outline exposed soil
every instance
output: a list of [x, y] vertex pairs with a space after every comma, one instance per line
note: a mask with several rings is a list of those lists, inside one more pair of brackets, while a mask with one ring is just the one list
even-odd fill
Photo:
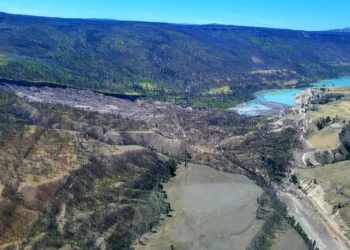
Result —
[[275, 236], [276, 238], [276, 243], [272, 246], [271, 250], [287, 250], [285, 249], [292, 250], [306, 250], [307, 248], [304, 242], [300, 236], [296, 233], [296, 231], [291, 228], [290, 228], [283, 232], [282, 232]]
[[287, 206], [290, 214], [294, 216], [297, 222], [299, 222], [303, 229], [306, 233], [311, 239], [316, 241], [317, 245], [320, 249], [349, 249], [348, 241], [343, 235], [337, 228], [333, 221], [329, 219], [327, 214], [324, 214], [322, 210], [316, 205], [312, 199], [302, 193], [295, 190], [289, 190], [286, 192], [281, 192], [280, 196], [282, 200]]
[[178, 169], [176, 177], [169, 182], [166, 188], [173, 211], [170, 218], [165, 218], [164, 223], [154, 230], [158, 232], [145, 235], [141, 240], [143, 244], [136, 244], [133, 246], [135, 250], [152, 249], [170, 249], [171, 244], [177, 249], [220, 249], [224, 250], [233, 249], [244, 249], [260, 228], [262, 221], [256, 221], [257, 199], [263, 191], [247, 178], [243, 176], [230, 174], [221, 172], [207, 166], [190, 164], [187, 168], [183, 166]]

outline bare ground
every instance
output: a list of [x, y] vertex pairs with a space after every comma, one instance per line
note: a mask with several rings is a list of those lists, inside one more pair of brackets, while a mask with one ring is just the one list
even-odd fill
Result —
[[[171, 139], [177, 139], [182, 140], [191, 146], [195, 146], [213, 147], [221, 141], [228, 137], [232, 136], [240, 130], [245, 128], [244, 122], [238, 123], [241, 125], [235, 128], [236, 132], [233, 133], [214, 126], [208, 126], [202, 122], [213, 115], [214, 110], [196, 109], [189, 107], [184, 107], [164, 102], [155, 102], [144, 100], [138, 100], [134, 102], [117, 98], [106, 96], [102, 94], [97, 94], [91, 91], [85, 90], [53, 88], [43, 87], [44, 88], [28, 87], [23, 87], [14, 85], [0, 84], [0, 89], [12, 92], [26, 101], [31, 102], [51, 103], [68, 105], [68, 106], [104, 114], [112, 114], [121, 116], [121, 117], [144, 122], [155, 132]], [[236, 119], [243, 121], [237, 114], [231, 114], [236, 116]]]
[[261, 222], [256, 220], [257, 201], [257, 197], [261, 194], [262, 190], [247, 178], [240, 175], [236, 175], [220, 172], [207, 166], [190, 164], [187, 168], [183, 166], [178, 169], [176, 177], [170, 181], [166, 188], [173, 211], [170, 218], [166, 217], [161, 225], [155, 229], [158, 232], [145, 235], [141, 240], [143, 244], [136, 244], [133, 246], [135, 250], [152, 249], [170, 249], [171, 244], [177, 249], [244, 249], [260, 228]]
[[295, 230], [288, 226], [286, 226], [286, 229], [279, 232], [275, 235], [275, 242], [274, 244], [271, 248], [271, 250], [307, 250], [307, 248], [303, 240], [297, 233]]
[[290, 215], [294, 216], [297, 222], [299, 222], [303, 229], [311, 240], [316, 240], [317, 246], [321, 249], [338, 249], [336, 250], [349, 249], [350, 247], [349, 240], [342, 234], [335, 223], [314, 201], [300, 190], [297, 188], [291, 186], [284, 190], [280, 192], [280, 197], [283, 202], [287, 205]]

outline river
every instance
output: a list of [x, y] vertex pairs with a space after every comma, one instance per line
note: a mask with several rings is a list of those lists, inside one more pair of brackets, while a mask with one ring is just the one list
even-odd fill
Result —
[[[306, 89], [304, 86], [304, 88], [284, 89], [273, 89], [255, 92], [256, 99], [250, 101], [239, 105], [231, 109], [242, 115], [252, 116], [261, 114], [274, 115], [281, 113], [285, 109], [295, 104], [295, 95], [301, 92]], [[332, 79], [328, 79], [315, 83], [310, 84], [316, 87], [322, 87], [324, 84], [326, 87], [339, 86], [350, 86], [350, 76], [340, 78]]]

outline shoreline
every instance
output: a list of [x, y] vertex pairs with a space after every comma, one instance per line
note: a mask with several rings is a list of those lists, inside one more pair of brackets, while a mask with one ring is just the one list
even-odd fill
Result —
[[[327, 87], [334, 86], [350, 86], [350, 76], [340, 76], [342, 77], [328, 79], [324, 79], [317, 82], [314, 82], [303, 85], [288, 86], [288, 88], [274, 88], [262, 90], [258, 91], [254, 93], [255, 99], [238, 105], [235, 107], [229, 109], [237, 112], [238, 114], [248, 116], [256, 116], [260, 115], [269, 116], [276, 116], [281, 115], [284, 111], [294, 107], [297, 103], [297, 97], [302, 93], [307, 90], [311, 88], [321, 88], [323, 84]], [[345, 81], [346, 83], [341, 82]]]
[[[294, 185], [286, 180], [278, 190], [278, 197], [286, 206], [288, 210], [288, 214], [294, 217], [311, 240], [316, 240], [316, 245], [321, 249], [349, 249], [350, 245], [350, 241], [343, 233], [339, 224], [334, 219], [324, 208], [324, 204], [317, 197], [318, 193], [306, 192], [300, 189], [298, 185]], [[303, 153], [302, 158], [303, 166], [294, 165], [291, 172], [294, 173], [296, 169], [307, 168], [305, 160], [305, 156], [310, 150], [314, 151], [315, 149], [304, 137], [305, 133], [308, 129], [309, 120], [307, 120], [304, 106], [308, 106], [313, 96], [322, 95], [321, 86], [317, 87], [311, 87], [299, 93], [295, 97], [295, 104], [285, 112], [285, 117], [281, 118], [282, 123], [290, 116], [294, 116], [293, 120], [296, 127], [300, 129], [300, 135], [305, 147], [302, 151]], [[316, 186], [319, 193], [322, 186]]]

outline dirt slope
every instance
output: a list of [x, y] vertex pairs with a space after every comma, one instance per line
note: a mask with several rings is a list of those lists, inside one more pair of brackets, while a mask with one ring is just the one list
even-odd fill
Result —
[[[124, 136], [128, 137], [133, 140], [136, 144], [156, 149], [158, 152], [169, 155], [174, 156], [180, 156], [186, 152], [191, 153], [195, 153], [195, 150], [188, 146], [184, 141], [177, 139], [170, 139], [155, 133], [151, 131], [129, 131]], [[105, 133], [104, 140], [110, 143], [115, 144], [122, 144], [124, 139], [122, 135], [118, 132], [112, 132]]]
[[349, 249], [348, 240], [338, 231], [336, 226], [333, 221], [329, 219], [315, 203], [308, 197], [301, 192], [294, 190], [289, 190], [286, 192], [281, 192], [280, 196], [287, 206], [290, 214], [294, 216], [297, 222], [299, 222], [303, 229], [310, 238], [316, 241], [317, 245], [321, 250], [326, 249], [335, 249], [340, 250], [344, 249]]
[[177, 249], [220, 249], [224, 250], [229, 249], [244, 249], [260, 227], [260, 223], [255, 219], [257, 207], [257, 197], [261, 194], [262, 190], [244, 176], [229, 174], [217, 171], [207, 166], [190, 164], [188, 168], [183, 166], [178, 169], [176, 177], [170, 181], [166, 188], [171, 205], [174, 210], [171, 214], [172, 218], [166, 218], [162, 226], [156, 229], [158, 233], [146, 235], [141, 241], [146, 245], [134, 245], [135, 250], [152, 249], [170, 249], [171, 244]]

